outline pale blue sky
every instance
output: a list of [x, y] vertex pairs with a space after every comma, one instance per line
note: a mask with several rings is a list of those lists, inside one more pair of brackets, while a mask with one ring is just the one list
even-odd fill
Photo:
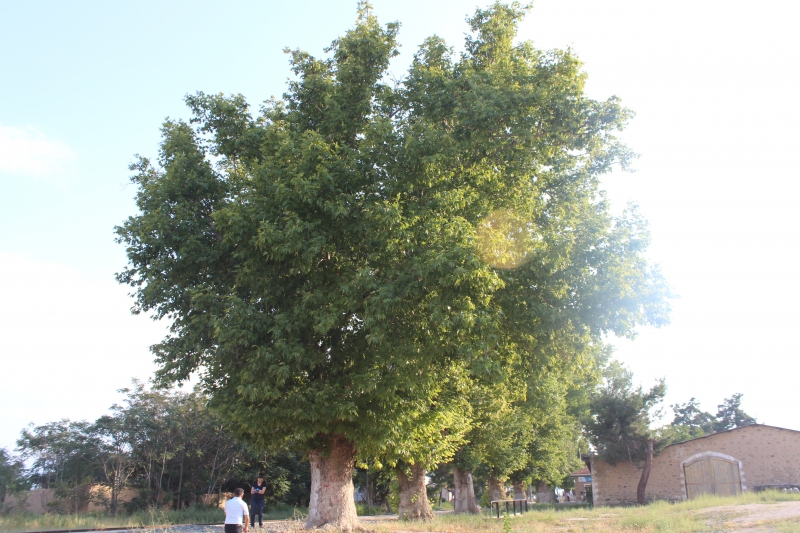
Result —
[[[0, 339], [0, 446], [11, 446], [23, 425], [65, 418], [95, 418], [119, 397], [114, 391], [129, 384], [131, 377], [147, 378], [153, 368], [147, 346], [161, 338], [165, 327], [128, 314], [131, 302], [112, 278], [125, 264], [124, 249], [113, 242], [113, 226], [135, 211], [127, 167], [135, 153], [155, 156], [164, 117], [188, 117], [181, 98], [194, 91], [243, 93], [255, 108], [266, 98], [283, 93], [289, 72], [284, 47], [301, 48], [317, 55], [355, 20], [355, 0], [293, 2], [5, 2], [0, 5]], [[603, 182], [618, 209], [633, 199], [651, 221], [654, 240], [651, 253], [679, 294], [671, 327], [643, 331], [637, 342], [619, 342], [619, 356], [645, 385], [666, 375], [670, 402], [684, 402], [694, 395], [712, 412], [725, 396], [743, 391], [745, 409], [763, 422], [800, 430], [800, 419], [792, 395], [800, 368], [797, 342], [800, 288], [795, 269], [800, 221], [797, 152], [798, 12], [791, 2], [588, 0], [538, 0], [520, 33], [543, 48], [572, 46], [585, 63], [591, 96], [603, 99], [615, 93], [638, 114], [625, 138], [641, 156], [636, 174], [610, 176]], [[393, 2], [374, 0], [375, 11], [382, 22], [401, 21], [401, 54], [391, 67], [398, 78], [423, 38], [436, 32], [458, 49], [467, 28], [463, 18], [482, 3], [458, 0]]]

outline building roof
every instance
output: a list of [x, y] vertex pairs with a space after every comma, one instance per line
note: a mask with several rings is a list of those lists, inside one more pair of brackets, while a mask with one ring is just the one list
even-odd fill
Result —
[[800, 433], [800, 431], [796, 430], [763, 424], [748, 424], [750, 425], [743, 426], [722, 431], [683, 441], [673, 443], [665, 447], [665, 449], [671, 446], [675, 446], [696, 440], [704, 439], [712, 437], [726, 433], [737, 431], [756, 426], [765, 427], [791, 432]]
[[579, 476], [586, 476], [591, 475], [589, 468], [585, 468], [571, 473], [570, 475], [574, 477]]

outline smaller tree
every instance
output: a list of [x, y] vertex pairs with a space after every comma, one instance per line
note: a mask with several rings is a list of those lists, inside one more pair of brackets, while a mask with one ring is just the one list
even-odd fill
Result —
[[0, 448], [0, 502], [4, 501], [5, 497], [20, 486], [20, 474], [24, 466], [23, 462], [17, 457], [13, 455], [4, 448]]
[[701, 410], [696, 398], [692, 397], [689, 402], [682, 404], [674, 404], [670, 406], [675, 414], [671, 427], [680, 428], [678, 432], [684, 435], [686, 439], [695, 438], [714, 433], [757, 423], [756, 418], [749, 415], [740, 408], [742, 393], [736, 393], [732, 397], [724, 399], [722, 404], [718, 405], [718, 410], [716, 416]]
[[26, 469], [24, 474], [30, 485], [55, 490], [55, 498], [50, 504], [50, 508], [65, 510], [70, 509], [76, 512], [80, 504], [88, 499], [88, 485], [97, 473], [97, 459], [99, 452], [99, 444], [93, 425], [86, 421], [72, 421], [66, 419], [37, 426], [30, 426], [22, 431], [17, 443], [17, 449], [20, 459], [29, 463], [31, 468]]
[[683, 427], [688, 430], [689, 438], [697, 438], [714, 432], [714, 427], [715, 421], [713, 415], [700, 409], [696, 398], [692, 397], [686, 404], [673, 404], [671, 407], [675, 415], [671, 425], [678, 427]]
[[723, 404], [718, 405], [718, 411], [715, 418], [714, 425], [714, 431], [718, 432], [757, 423], [756, 418], [749, 415], [742, 410], [740, 405], [741, 401], [742, 393], [736, 393], [730, 398], [724, 399]]
[[626, 460], [632, 463], [645, 462], [637, 489], [637, 503], [641, 505], [645, 500], [645, 491], [651, 468], [655, 446], [659, 441], [657, 433], [649, 428], [654, 415], [653, 408], [663, 400], [667, 389], [662, 377], [649, 391], [633, 386], [632, 373], [618, 362], [613, 361], [604, 372], [604, 381], [591, 401], [592, 416], [587, 425], [590, 438], [602, 459], [613, 465], [619, 461]]

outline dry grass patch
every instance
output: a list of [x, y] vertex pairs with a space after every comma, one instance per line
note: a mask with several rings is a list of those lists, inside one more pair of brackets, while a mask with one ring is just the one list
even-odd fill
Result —
[[483, 515], [472, 516], [438, 515], [432, 521], [419, 523], [398, 521], [375, 524], [375, 529], [381, 533], [534, 533], [609, 533], [613, 532], [670, 533], [687, 533], [724, 530], [757, 533], [800, 533], [800, 495], [772, 492], [750, 493], [730, 498], [704, 497], [674, 504], [657, 502], [641, 507], [600, 507], [592, 509], [541, 509], [534, 506], [534, 511], [506, 520], [499, 520]]
[[[168, 510], [156, 509], [141, 511], [130, 514], [121, 512], [114, 516], [101, 513], [87, 514], [52, 514], [35, 515], [28, 513], [11, 513], [0, 516], [0, 533], [17, 533], [29, 531], [40, 531], [74, 529], [93, 529], [115, 527], [138, 527], [169, 526], [179, 524], [194, 524], [223, 523], [225, 514], [222, 509], [194, 506], [181, 510]], [[265, 520], [291, 518], [299, 514], [293, 507], [282, 505], [264, 515]]]
[[[363, 525], [380, 533], [607, 533], [615, 532], [658, 533], [686, 533], [719, 531], [749, 533], [800, 533], [800, 495], [776, 492], [747, 493], [731, 498], [704, 497], [675, 504], [660, 502], [641, 507], [558, 508], [551, 506], [533, 506], [533, 510], [523, 515], [499, 520], [486, 514], [478, 515], [437, 514], [431, 522], [417, 522], [390, 520], [381, 521], [380, 517], [374, 517]], [[115, 526], [145, 526], [213, 522], [221, 522], [221, 510], [192, 510], [143, 513], [113, 517], [98, 515], [13, 515], [0, 516], [0, 533], [55, 529], [92, 528]], [[266, 524], [269, 533], [303, 530], [302, 514], [290, 511], [295, 520]]]

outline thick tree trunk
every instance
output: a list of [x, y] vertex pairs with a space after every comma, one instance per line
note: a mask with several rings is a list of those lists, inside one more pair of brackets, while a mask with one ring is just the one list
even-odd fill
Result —
[[462, 513], [477, 514], [479, 511], [476, 498], [474, 492], [472, 473], [463, 471], [454, 466], [453, 470], [455, 490], [454, 509], [454, 513]]
[[642, 506], [645, 502], [645, 492], [651, 470], [653, 455], [654, 440], [647, 440], [646, 457], [645, 465], [637, 488], [637, 503]]
[[429, 520], [433, 518], [433, 513], [427, 497], [427, 492], [425, 482], [426, 471], [423, 465], [416, 464], [410, 467], [411, 473], [410, 480], [402, 468], [398, 468], [397, 472], [400, 491], [399, 496], [400, 500], [398, 508], [398, 515], [400, 519], [423, 520]]
[[539, 481], [536, 489], [537, 503], [557, 503], [557, 501], [554, 489], [546, 483], [542, 481]]
[[354, 499], [354, 489], [352, 478], [356, 449], [352, 443], [342, 436], [330, 436], [327, 448], [308, 452], [311, 469], [311, 491], [309, 505], [309, 512], [305, 527], [310, 529], [324, 526], [328, 529], [350, 532], [356, 530], [363, 530], [357, 517]]
[[502, 486], [500, 482], [493, 473], [490, 473], [488, 480], [488, 487], [490, 495], [490, 499], [493, 501], [501, 500], [505, 499], [505, 493]]
[[514, 499], [527, 499], [527, 497], [524, 485], [521, 481], [513, 483]]

